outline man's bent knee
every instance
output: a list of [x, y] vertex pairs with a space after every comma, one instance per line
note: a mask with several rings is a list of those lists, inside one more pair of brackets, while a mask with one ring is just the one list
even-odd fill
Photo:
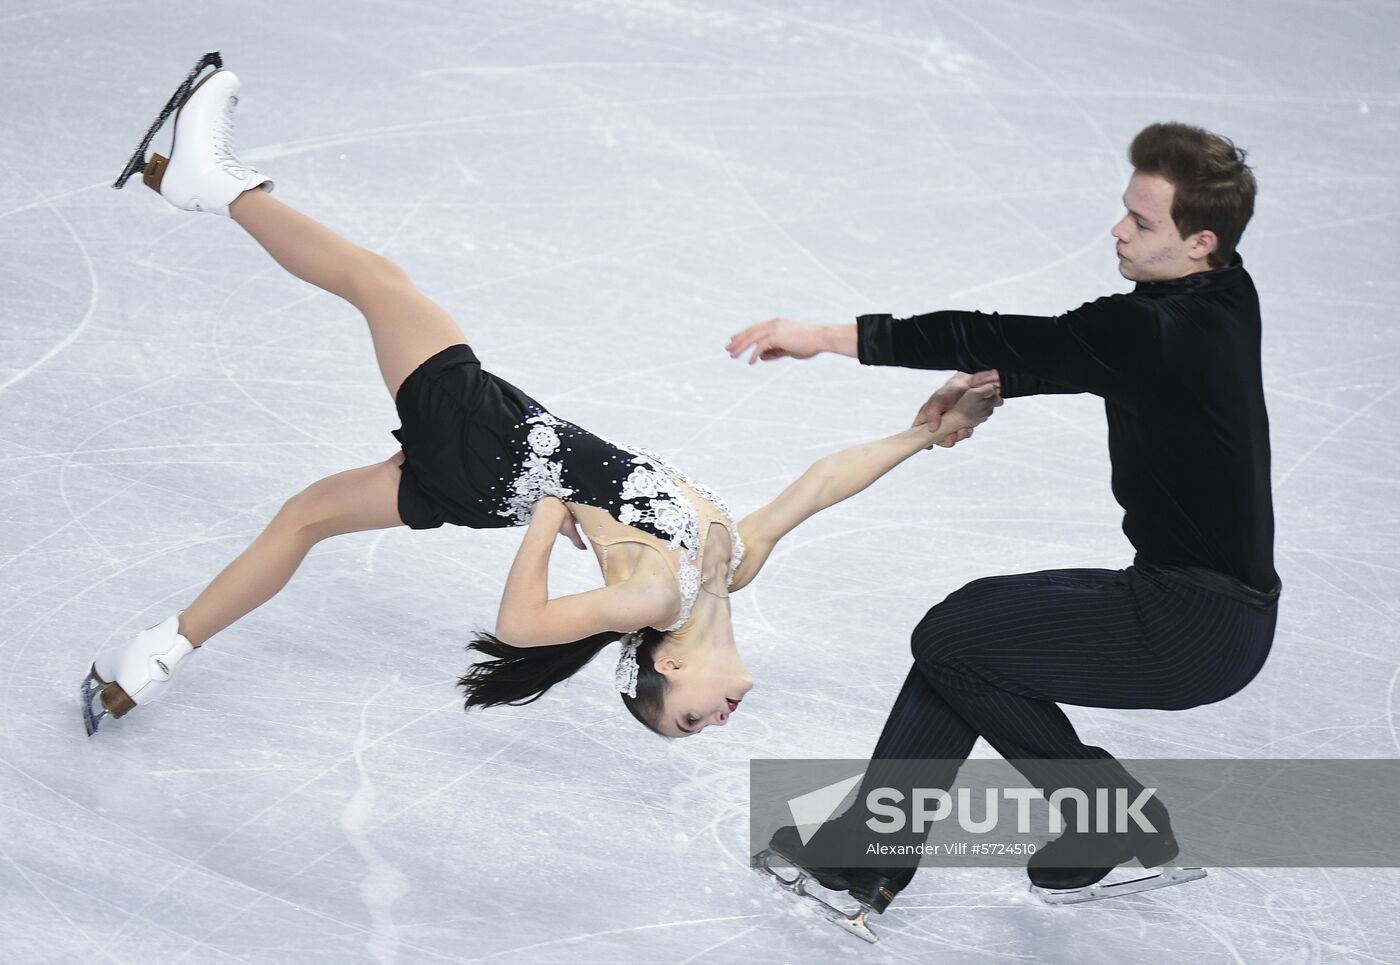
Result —
[[911, 634], [911, 652], [916, 663], [925, 666], [939, 662], [957, 648], [961, 639], [955, 621], [951, 619], [949, 604], [945, 601], [930, 608]]

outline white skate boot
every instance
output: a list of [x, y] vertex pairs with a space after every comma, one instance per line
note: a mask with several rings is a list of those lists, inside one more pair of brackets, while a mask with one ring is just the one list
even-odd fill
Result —
[[245, 191], [255, 188], [270, 192], [274, 183], [255, 169], [241, 163], [232, 152], [233, 115], [238, 102], [239, 78], [230, 70], [218, 69], [204, 76], [190, 91], [176, 111], [170, 158], [154, 153], [144, 169], [143, 181], [174, 206], [183, 210], [209, 212], [227, 217], [229, 204]]
[[86, 728], [89, 736], [97, 731], [100, 720], [107, 715], [120, 719], [135, 706], [147, 704], [162, 692], [178, 666], [194, 649], [187, 639], [179, 633], [178, 613], [157, 626], [144, 631], [125, 647], [105, 652], [97, 657], [82, 684], [81, 695]]

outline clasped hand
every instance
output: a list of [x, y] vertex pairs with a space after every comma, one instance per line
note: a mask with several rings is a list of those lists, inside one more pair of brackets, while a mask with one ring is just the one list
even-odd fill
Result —
[[925, 425], [930, 433], [955, 426], [955, 430], [936, 444], [947, 449], [971, 436], [974, 428], [989, 419], [994, 409], [1004, 404], [1000, 391], [999, 373], [995, 370], [987, 370], [975, 373], [956, 373], [926, 401], [916, 414], [912, 426]]

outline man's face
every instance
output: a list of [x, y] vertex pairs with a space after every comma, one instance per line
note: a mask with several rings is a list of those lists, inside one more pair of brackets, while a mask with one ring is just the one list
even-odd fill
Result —
[[1117, 242], [1118, 269], [1124, 277], [1137, 282], [1166, 281], [1209, 269], [1207, 257], [1213, 245], [1213, 235], [1203, 231], [1183, 240], [1170, 214], [1175, 187], [1160, 176], [1134, 172], [1123, 198], [1127, 212], [1111, 231]]

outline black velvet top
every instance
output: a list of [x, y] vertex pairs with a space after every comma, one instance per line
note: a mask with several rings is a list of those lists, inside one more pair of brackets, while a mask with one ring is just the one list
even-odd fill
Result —
[[973, 371], [999, 369], [1003, 396], [1087, 392], [1105, 399], [1113, 494], [1125, 511], [1122, 529], [1137, 551], [1138, 564], [1214, 571], [1270, 597], [1277, 595], [1278, 579], [1273, 563], [1273, 514], [1270, 484], [1270, 448], [1260, 360], [1261, 318], [1256, 288], [1238, 257], [1232, 265], [1166, 282], [1137, 284], [1132, 293], [1107, 296], [1055, 317], [941, 311], [896, 321], [890, 315], [865, 315], [858, 318], [859, 358], [862, 364]]

